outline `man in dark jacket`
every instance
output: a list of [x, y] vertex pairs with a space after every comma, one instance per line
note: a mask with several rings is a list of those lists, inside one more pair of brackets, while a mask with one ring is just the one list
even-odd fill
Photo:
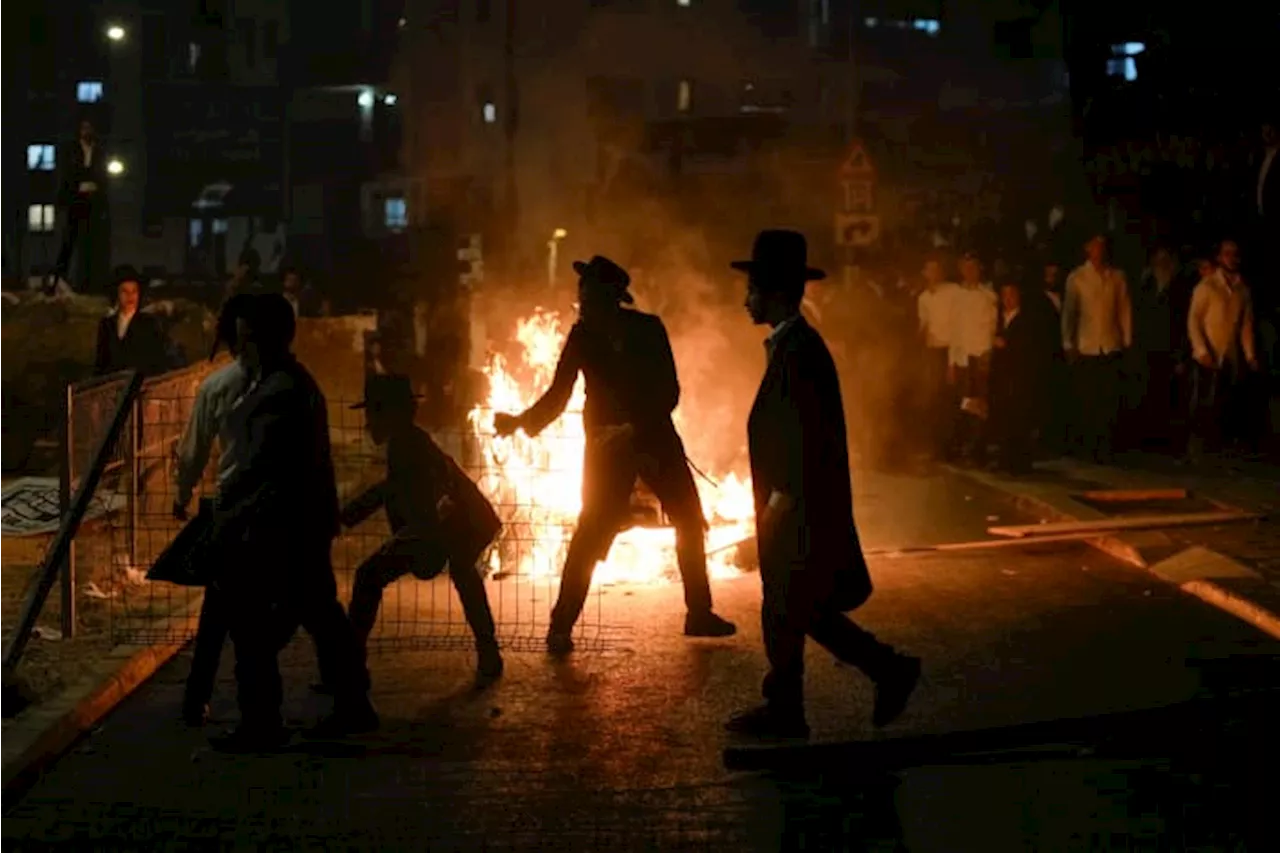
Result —
[[414, 424], [415, 403], [408, 377], [371, 375], [366, 379], [365, 400], [351, 408], [366, 410], [367, 426], [376, 445], [387, 444], [387, 477], [344, 507], [341, 520], [348, 527], [358, 524], [384, 506], [393, 536], [356, 570], [349, 615], [358, 641], [365, 646], [374, 624], [384, 589], [408, 573], [429, 581], [449, 566], [450, 577], [476, 641], [478, 656], [478, 681], [487, 682], [500, 677], [503, 667], [492, 613], [477, 562], [501, 530], [501, 522], [493, 507], [463, 470], [425, 432]]
[[569, 549], [547, 639], [549, 649], [556, 654], [572, 651], [571, 631], [584, 606], [595, 564], [606, 557], [615, 535], [627, 524], [631, 497], [638, 476], [651, 488], [676, 528], [678, 562], [684, 586], [687, 611], [685, 635], [720, 638], [735, 633], [735, 626], [714, 614], [705, 558], [705, 519], [680, 438], [671, 419], [680, 394], [674, 359], [665, 328], [658, 317], [620, 307], [632, 303], [627, 272], [600, 256], [573, 265], [579, 276], [580, 319], [568, 333], [551, 388], [530, 409], [517, 416], [499, 414], [494, 418], [497, 433], [507, 436], [520, 427], [534, 437], [564, 411], [580, 371], [585, 377], [586, 395], [583, 418], [586, 436], [582, 509]]
[[54, 269], [54, 279], [67, 279], [73, 256], [78, 254], [84, 275], [79, 284], [82, 290], [88, 292], [104, 284], [99, 265], [105, 273], [108, 252], [107, 239], [108, 226], [106, 157], [91, 121], [84, 120], [79, 123], [77, 139], [62, 152], [62, 170], [58, 202], [65, 212], [64, 230]]
[[309, 626], [321, 658], [332, 662], [335, 713], [312, 731], [319, 736], [352, 734], [375, 729], [379, 722], [367, 696], [369, 684], [362, 651], [339, 602], [330, 557], [331, 544], [339, 529], [339, 508], [330, 443], [325, 398], [309, 372], [289, 352], [296, 325], [292, 307], [279, 295], [258, 296], [244, 334], [243, 357], [252, 379], [244, 398], [228, 415], [227, 428], [241, 458], [220, 489], [210, 539], [226, 545], [216, 589], [228, 603], [231, 636], [234, 643], [241, 725], [226, 737], [215, 740], [215, 746], [231, 751], [257, 751], [278, 747], [289, 739], [281, 717], [282, 689], [277, 657], [302, 622]]
[[765, 648], [770, 668], [763, 685], [765, 704], [735, 717], [726, 726], [732, 732], [765, 737], [808, 737], [803, 704], [803, 665], [805, 637], [812, 637], [843, 662], [859, 667], [877, 683], [873, 722], [882, 727], [901, 713], [920, 676], [920, 660], [899, 654], [845, 616], [870, 596], [872, 586], [854, 522], [847, 438], [839, 380], [830, 354], [820, 335], [799, 314], [806, 282], [826, 277], [822, 272], [808, 267], [804, 236], [790, 231], [764, 231], [756, 238], [752, 260], [732, 264], [749, 275], [746, 307], [754, 323], [773, 327], [766, 344], [768, 364], [748, 421], [748, 441], [757, 520], [757, 537], [763, 593], [762, 618]]
[[168, 342], [157, 318], [141, 311], [141, 289], [140, 276], [133, 267], [125, 265], [117, 268], [114, 275], [117, 295], [116, 307], [98, 323], [94, 371], [97, 376], [124, 370], [135, 370], [147, 376], [164, 372], [169, 365]]
[[1023, 307], [1022, 289], [1014, 282], [1004, 282], [1000, 288], [1001, 312], [992, 358], [991, 413], [999, 447], [999, 464], [1008, 473], [1023, 474], [1031, 472], [1033, 457], [1033, 433], [1045, 422], [1044, 413], [1049, 395], [1054, 389], [1049, 386], [1053, 352], [1053, 339], [1044, 333], [1051, 328], [1031, 309]]

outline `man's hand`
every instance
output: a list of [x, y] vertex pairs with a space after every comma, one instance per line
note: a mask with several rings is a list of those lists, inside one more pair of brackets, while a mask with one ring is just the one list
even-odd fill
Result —
[[512, 435], [518, 429], [522, 427], [521, 420], [519, 416], [512, 415], [508, 413], [496, 413], [494, 417], [494, 428], [498, 436], [505, 437]]
[[187, 522], [188, 516], [186, 505], [175, 500], [172, 507], [172, 515], [175, 520]]
[[449, 495], [444, 495], [439, 500], [436, 505], [437, 512], [441, 520], [446, 520], [451, 517], [455, 507], [454, 503]]
[[1214, 368], [1216, 366], [1210, 354], [1206, 351], [1202, 351], [1195, 354], [1195, 361], [1203, 367], [1210, 369]]

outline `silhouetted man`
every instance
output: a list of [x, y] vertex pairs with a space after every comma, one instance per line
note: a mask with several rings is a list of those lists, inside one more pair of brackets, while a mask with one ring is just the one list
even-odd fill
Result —
[[59, 201], [65, 212], [64, 230], [54, 269], [54, 279], [68, 279], [72, 258], [78, 254], [83, 277], [77, 284], [87, 293], [96, 285], [102, 286], [98, 267], [102, 266], [105, 272], [108, 212], [106, 194], [107, 186], [106, 157], [99, 144], [93, 124], [86, 119], [79, 123], [77, 140], [64, 149]]
[[578, 262], [580, 319], [568, 333], [552, 385], [539, 401], [519, 416], [497, 414], [494, 424], [499, 435], [509, 435], [519, 427], [535, 437], [565, 410], [580, 371], [585, 377], [586, 399], [583, 418], [586, 436], [582, 509], [569, 549], [547, 639], [548, 647], [554, 654], [572, 651], [571, 631], [584, 606], [595, 564], [606, 557], [615, 535], [629, 522], [630, 499], [638, 475], [653, 490], [676, 529], [678, 563], [684, 586], [687, 611], [685, 635], [722, 638], [736, 632], [734, 625], [714, 614], [705, 558], [705, 519], [680, 438], [671, 419], [680, 392], [673, 355], [665, 328], [658, 317], [620, 307], [632, 303], [629, 274], [610, 260], [597, 256], [588, 263]]
[[373, 628], [384, 589], [408, 573], [427, 581], [439, 575], [448, 564], [451, 579], [476, 642], [478, 655], [477, 680], [483, 684], [499, 677], [503, 670], [493, 616], [478, 566], [479, 559], [501, 530], [501, 522], [494, 508], [462, 469], [414, 422], [415, 400], [408, 377], [370, 375], [366, 380], [364, 400], [351, 408], [366, 410], [367, 428], [375, 444], [387, 446], [387, 478], [346, 505], [341, 516], [344, 526], [355, 526], [384, 506], [393, 536], [356, 570], [349, 615], [358, 641], [364, 646]]
[[331, 543], [339, 531], [339, 508], [330, 444], [325, 399], [311, 375], [289, 352], [296, 326], [292, 308], [281, 295], [256, 296], [250, 321], [244, 325], [244, 358], [252, 379], [243, 401], [231, 411], [227, 427], [241, 459], [223, 486], [214, 520], [214, 541], [230, 543], [216, 589], [228, 601], [231, 637], [235, 645], [240, 727], [214, 743], [227, 751], [258, 751], [275, 748], [289, 740], [281, 715], [282, 690], [277, 657], [301, 623], [309, 625], [321, 657], [332, 662], [334, 713], [311, 731], [315, 736], [339, 736], [373, 730], [379, 722], [367, 696], [369, 685], [364, 656], [339, 601], [330, 558]]
[[874, 724], [883, 726], [901, 714], [919, 678], [920, 660], [901, 655], [850, 620], [844, 613], [863, 604], [873, 590], [854, 522], [849, 459], [842, 398], [836, 368], [822, 337], [799, 313], [806, 282], [825, 278], [825, 273], [807, 266], [807, 246], [803, 235], [788, 231], [763, 231], [756, 238], [751, 260], [732, 264], [749, 275], [746, 308], [754, 323], [773, 328], [766, 342], [768, 364], [749, 417], [748, 432], [761, 577], [763, 585], [762, 628], [770, 670], [763, 683], [765, 704], [734, 717], [726, 726], [732, 732], [765, 737], [808, 737], [803, 701], [804, 645], [810, 636], [845, 663], [859, 667], [876, 682]]

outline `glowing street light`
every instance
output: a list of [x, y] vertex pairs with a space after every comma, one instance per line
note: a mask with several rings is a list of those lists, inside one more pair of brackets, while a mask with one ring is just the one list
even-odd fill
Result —
[[387, 93], [389, 94], [384, 95], [383, 102], [386, 106], [394, 106], [397, 102], [397, 96], [391, 93]]
[[555, 286], [557, 280], [558, 268], [558, 249], [560, 241], [567, 237], [567, 231], [563, 228], [557, 228], [553, 231], [552, 239], [547, 242], [548, 251], [547, 270], [548, 278], [548, 282], [551, 287]]
[[374, 96], [371, 90], [363, 90], [358, 97], [358, 104], [363, 108], [367, 109], [372, 107], [374, 102]]
[[108, 39], [115, 42], [119, 42], [125, 39], [126, 31], [122, 25], [114, 24], [107, 27], [106, 31], [106, 35]]
[[123, 174], [125, 170], [125, 166], [121, 160], [117, 158], [112, 158], [106, 165], [107, 173], [113, 176], [118, 176]]
[[567, 237], [567, 231], [562, 228], [557, 228], [553, 233], [553, 239], [559, 240], [563, 239]]

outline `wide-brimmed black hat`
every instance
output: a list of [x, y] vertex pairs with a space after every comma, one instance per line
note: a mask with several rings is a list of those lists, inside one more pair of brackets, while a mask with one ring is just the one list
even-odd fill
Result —
[[584, 280], [597, 287], [606, 288], [620, 302], [634, 305], [634, 299], [628, 291], [631, 280], [626, 270], [608, 258], [598, 255], [586, 262], [576, 260], [573, 264], [573, 269]]
[[363, 400], [351, 406], [351, 410], [372, 409], [385, 410], [410, 408], [415, 401], [423, 398], [413, 393], [409, 378], [401, 375], [391, 375], [371, 374], [366, 377]]
[[123, 264], [114, 268], [113, 273], [113, 283], [116, 288], [127, 281], [132, 281], [142, 286], [142, 278], [137, 269], [131, 265]]
[[826, 279], [826, 272], [808, 266], [807, 255], [807, 242], [804, 236], [798, 232], [787, 230], [763, 230], [757, 236], [753, 244], [751, 260], [733, 261], [730, 267], [747, 273], [760, 272], [769, 273], [781, 277], [799, 277], [806, 282]]

